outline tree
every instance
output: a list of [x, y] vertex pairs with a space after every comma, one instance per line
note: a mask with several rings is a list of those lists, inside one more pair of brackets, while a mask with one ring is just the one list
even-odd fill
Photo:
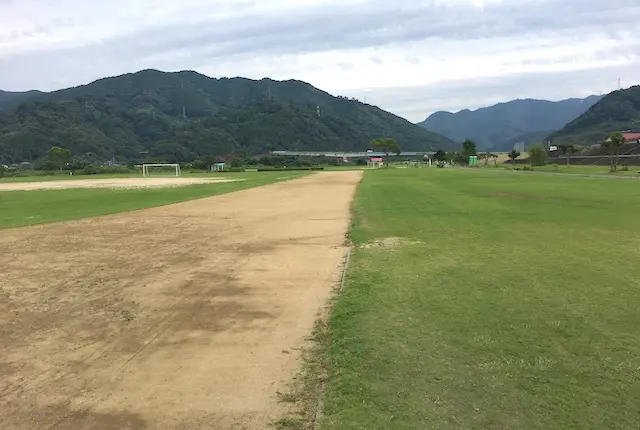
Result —
[[3, 178], [5, 173], [6, 169], [4, 165], [0, 164], [0, 178]]
[[241, 168], [243, 165], [243, 161], [239, 158], [234, 158], [231, 162], [231, 167], [234, 168]]
[[85, 160], [81, 158], [76, 157], [72, 157], [68, 164], [68, 168], [72, 173], [79, 170], [86, 168], [90, 163], [89, 163]]
[[493, 159], [494, 163], [494, 165], [497, 165], [498, 154], [492, 153], [488, 153], [489, 157]]
[[466, 160], [469, 156], [473, 156], [477, 155], [477, 147], [476, 143], [472, 140], [470, 139], [466, 139], [462, 144], [462, 153]]
[[619, 131], [610, 134], [606, 140], [601, 144], [609, 150], [610, 164], [610, 171], [614, 173], [617, 169], [619, 154], [619, 149], [625, 142], [623, 134]]
[[519, 157], [520, 157], [521, 153], [515, 149], [512, 150], [512, 151], [508, 153], [508, 157], [512, 160], [512, 164], [516, 165], [515, 164], [515, 160]]
[[379, 150], [385, 153], [385, 163], [388, 168], [388, 159], [389, 153], [394, 153], [398, 155], [402, 152], [400, 147], [396, 140], [391, 138], [378, 138], [374, 139], [370, 142], [370, 146]]
[[485, 166], [488, 165], [489, 159], [493, 158], [494, 160], [498, 157], [497, 155], [490, 152], [487, 152], [479, 154], [479, 158], [484, 160], [485, 162]]
[[528, 152], [529, 154], [530, 161], [533, 166], [541, 166], [545, 165], [548, 159], [548, 154], [545, 147], [541, 144], [537, 144], [529, 148]]
[[50, 161], [56, 164], [57, 168], [61, 170], [65, 167], [68, 162], [70, 158], [70, 150], [56, 146], [52, 146], [49, 150], [47, 154], [49, 161]]
[[558, 145], [558, 147], [563, 154], [565, 155], [566, 159], [566, 163], [567, 167], [570, 166], [570, 158], [571, 154], [575, 152], [576, 150], [575, 146], [571, 144], [560, 144], [562, 145]]
[[52, 172], [59, 168], [59, 164], [53, 161], [46, 159], [42, 160], [41, 160], [36, 163], [35, 169], [50, 172]]
[[433, 156], [433, 160], [438, 161], [446, 161], [447, 157], [447, 155], [445, 151], [441, 150], [437, 150]]

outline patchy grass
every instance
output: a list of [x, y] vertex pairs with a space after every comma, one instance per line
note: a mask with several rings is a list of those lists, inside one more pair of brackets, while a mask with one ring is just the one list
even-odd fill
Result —
[[[565, 176], [507, 175], [502, 172], [471, 174], [455, 169], [383, 169], [366, 172], [357, 196], [351, 238], [355, 243], [346, 284], [332, 313], [329, 369], [322, 429], [616, 429], [636, 428], [640, 419], [640, 269], [640, 186], [639, 182]], [[363, 246], [386, 238], [404, 238], [399, 247]]]
[[233, 174], [233, 178], [243, 179], [244, 181], [176, 187], [136, 189], [80, 189], [13, 191], [0, 191], [0, 228], [6, 228], [76, 219], [141, 209], [169, 204], [231, 192], [302, 176], [308, 173], [302, 172], [262, 172], [258, 173], [241, 173]]
[[[307, 347], [302, 351], [302, 369], [295, 378], [288, 391], [278, 393], [279, 402], [289, 403], [292, 408], [282, 417], [273, 423], [277, 428], [296, 428], [308, 430], [317, 428], [318, 420], [321, 416], [323, 407], [322, 405], [329, 361], [329, 350], [331, 343], [330, 330], [326, 311], [317, 319]], [[282, 423], [293, 423], [288, 427]], [[336, 287], [333, 301], [338, 291]], [[332, 307], [329, 303], [326, 310]]]

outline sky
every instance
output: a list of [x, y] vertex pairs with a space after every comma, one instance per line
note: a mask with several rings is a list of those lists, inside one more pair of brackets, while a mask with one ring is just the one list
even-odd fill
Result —
[[359, 98], [417, 123], [434, 111], [472, 109], [518, 98], [533, 98], [555, 100], [609, 92], [618, 88], [618, 78], [622, 87], [640, 84], [640, 38], [638, 34], [639, 0], [195, 0], [0, 0], [0, 90], [17, 91], [36, 89], [47, 91], [88, 83], [96, 79], [151, 68], [169, 71], [194, 70], [212, 77], [300, 79], [335, 95]]

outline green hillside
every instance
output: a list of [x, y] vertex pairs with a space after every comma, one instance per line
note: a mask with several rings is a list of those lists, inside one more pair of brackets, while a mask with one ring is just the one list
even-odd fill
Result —
[[583, 113], [601, 98], [597, 96], [591, 96], [584, 99], [570, 99], [557, 102], [530, 99], [522, 100], [515, 100], [472, 111], [464, 110], [456, 113], [444, 112], [437, 112], [428, 117], [424, 122], [418, 124], [430, 130], [444, 135], [458, 142], [468, 138], [476, 141], [479, 149], [510, 150], [514, 142], [523, 141], [529, 142], [532, 138], [545, 137], [550, 130], [557, 130]]
[[9, 110], [13, 107], [25, 101], [38, 96], [42, 95], [43, 93], [39, 91], [15, 92], [9, 92], [0, 90], [0, 112]]
[[554, 143], [570, 143], [582, 145], [596, 144], [602, 141], [610, 132], [631, 130], [635, 131], [640, 130], [640, 86], [635, 86], [630, 88], [613, 92], [606, 96], [582, 115], [561, 129], [550, 136]]
[[189, 161], [203, 155], [217, 155], [237, 152], [262, 153], [273, 150], [364, 150], [371, 139], [378, 137], [391, 137], [396, 139], [404, 150], [450, 149], [455, 144], [443, 136], [428, 131], [379, 108], [341, 97], [335, 97], [306, 83], [298, 81], [251, 80], [242, 78], [215, 79], [190, 71], [168, 73], [151, 70], [99, 80], [88, 85], [38, 95], [0, 115], [0, 161], [11, 163], [34, 160], [41, 156], [54, 144], [70, 149], [74, 155], [82, 155], [97, 160], [115, 157], [120, 160], [137, 160], [143, 155], [164, 158], [168, 161]]

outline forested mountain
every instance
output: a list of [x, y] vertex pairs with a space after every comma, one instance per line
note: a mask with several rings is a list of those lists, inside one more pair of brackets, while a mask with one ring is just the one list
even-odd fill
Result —
[[601, 96], [591, 96], [584, 99], [569, 99], [557, 102], [529, 99], [512, 101], [472, 111], [466, 110], [454, 113], [440, 111], [431, 115], [424, 121], [417, 124], [430, 130], [444, 135], [456, 141], [461, 141], [468, 138], [475, 140], [479, 149], [505, 149], [509, 142], [513, 142], [524, 135], [528, 136], [532, 133], [559, 129], [583, 113], [599, 100]]
[[95, 159], [115, 158], [122, 160], [135, 160], [143, 157], [161, 157], [169, 161], [188, 161], [203, 155], [218, 155], [238, 152], [263, 153], [272, 150], [365, 150], [371, 138], [394, 137], [404, 150], [450, 149], [454, 145], [449, 139], [426, 130], [379, 108], [341, 97], [335, 97], [301, 81], [252, 80], [241, 78], [214, 79], [191, 71], [168, 73], [152, 70], [103, 79], [87, 85], [28, 97], [27, 101], [0, 115], [0, 160], [6, 163], [35, 160], [54, 145], [70, 149], [73, 154]]
[[570, 143], [582, 145], [596, 144], [604, 140], [609, 133], [615, 131], [640, 131], [640, 85], [626, 89], [615, 91], [606, 96], [582, 115], [561, 129], [550, 136], [554, 143]]
[[35, 97], [44, 94], [39, 91], [17, 92], [9, 92], [0, 90], [0, 111], [6, 111], [19, 104], [33, 97]]

